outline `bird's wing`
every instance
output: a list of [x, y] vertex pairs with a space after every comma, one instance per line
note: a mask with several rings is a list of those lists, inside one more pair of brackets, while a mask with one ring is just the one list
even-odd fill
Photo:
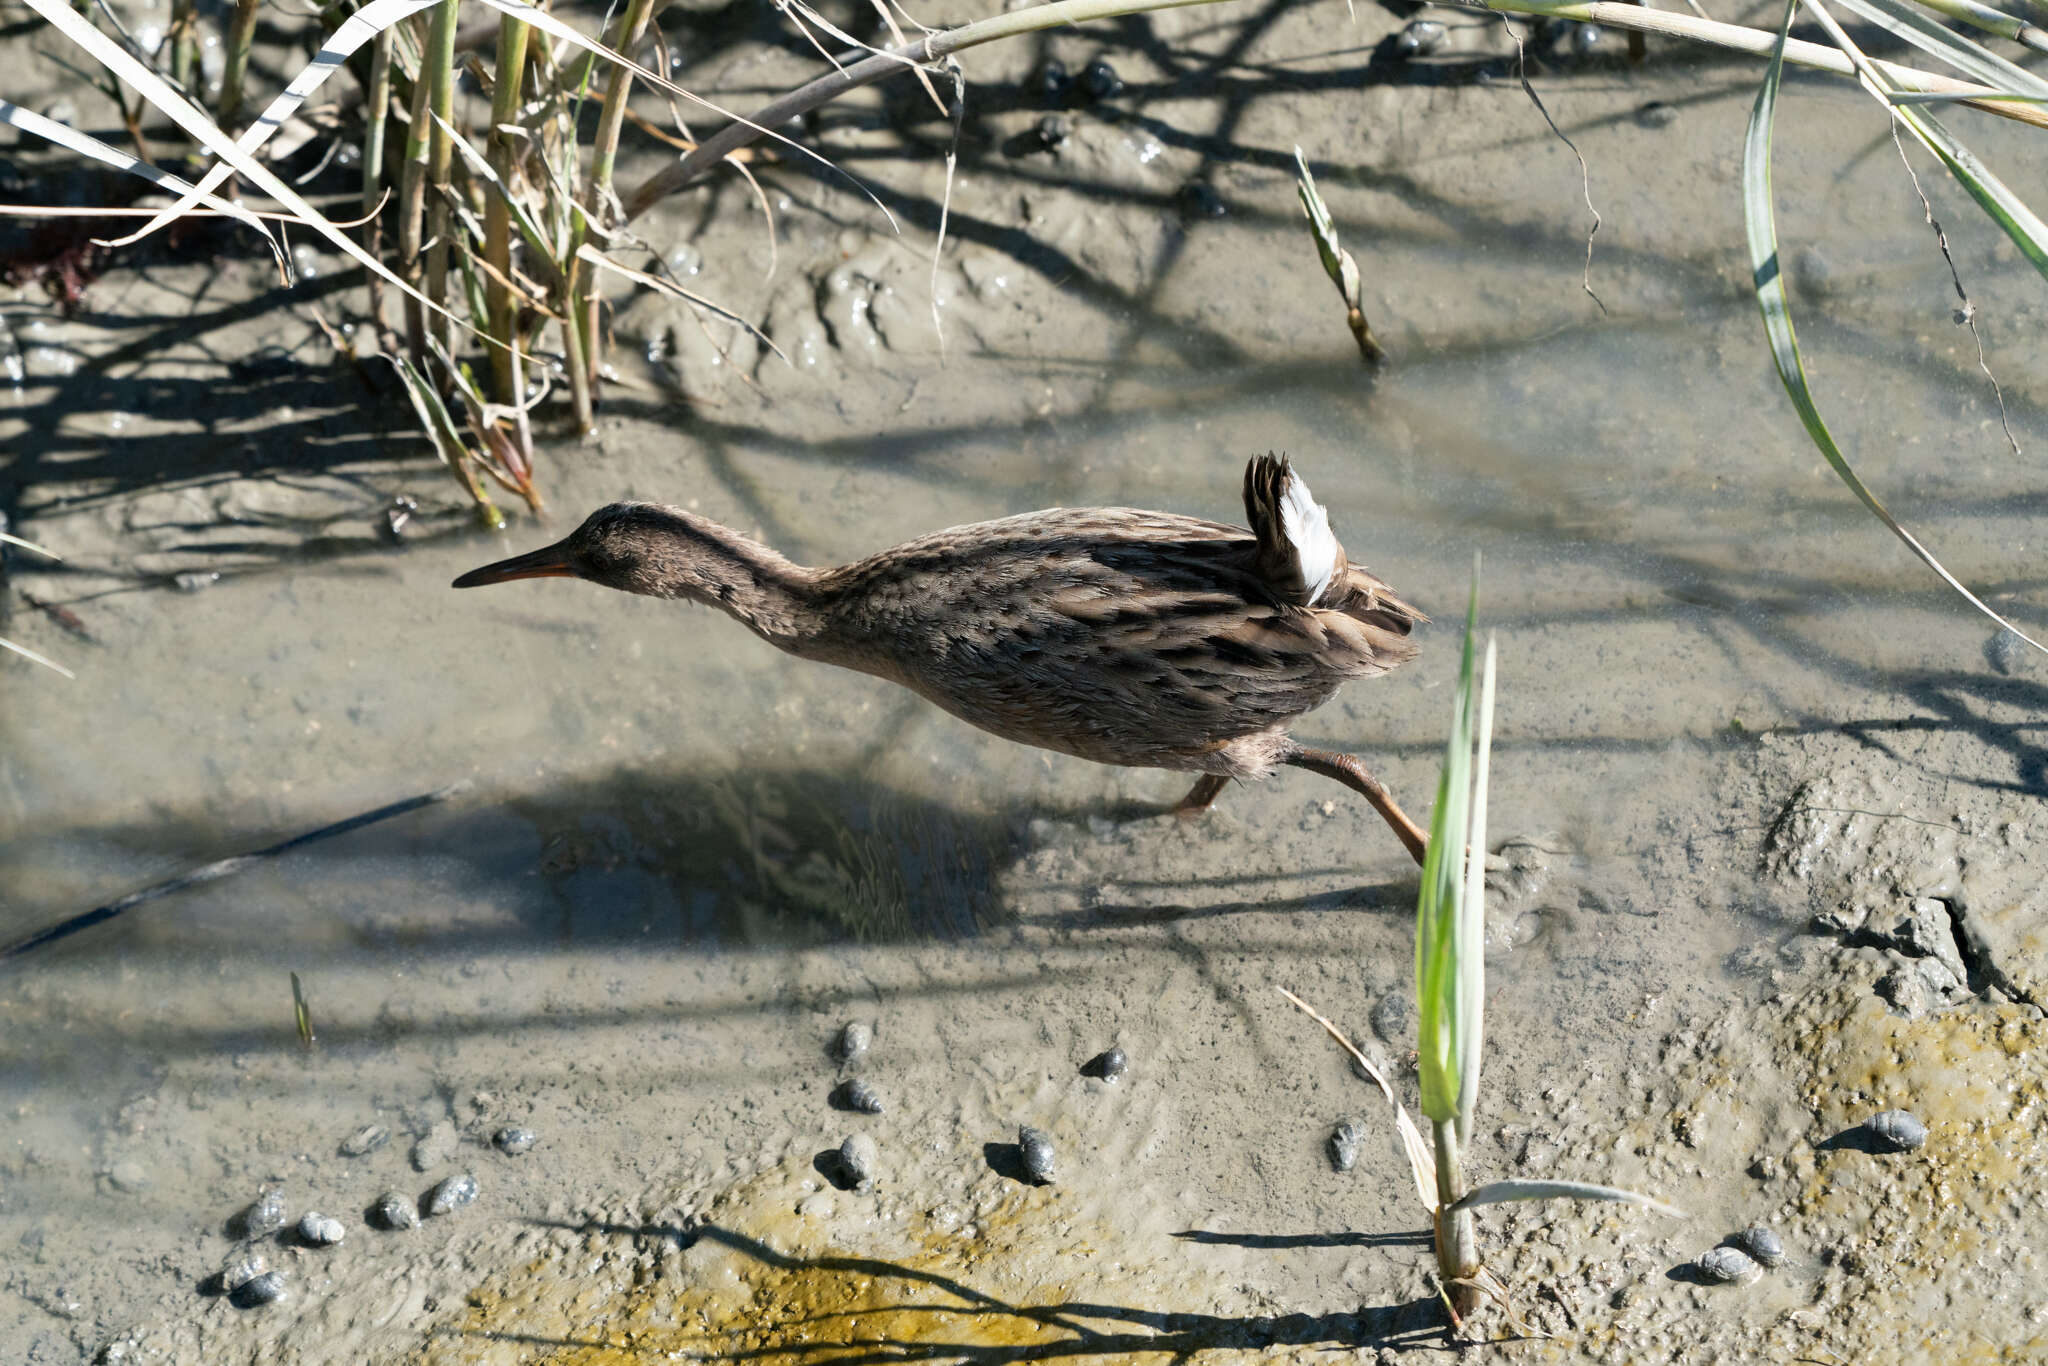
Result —
[[1331, 529], [1326, 509], [1315, 501], [1306, 483], [1292, 469], [1287, 457], [1270, 454], [1253, 458], [1246, 467], [1243, 495], [1247, 519], [1257, 543], [1256, 572], [1278, 600], [1305, 607], [1321, 605], [1330, 587], [1349, 564]]
[[1352, 564], [1330, 527], [1327, 510], [1319, 504], [1286, 457], [1270, 454], [1252, 458], [1246, 469], [1243, 493], [1246, 512], [1257, 546], [1253, 571], [1278, 601], [1330, 613], [1339, 613], [1371, 629], [1358, 643], [1367, 658], [1392, 655], [1391, 662], [1369, 671], [1375, 673], [1413, 656], [1414, 650], [1392, 644], [1429, 618], [1393, 594], [1391, 587], [1364, 569]]

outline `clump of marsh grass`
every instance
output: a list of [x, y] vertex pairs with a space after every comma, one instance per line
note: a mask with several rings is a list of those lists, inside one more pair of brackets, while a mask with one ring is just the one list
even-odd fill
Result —
[[1670, 1215], [1678, 1212], [1646, 1195], [1591, 1183], [1557, 1179], [1505, 1180], [1470, 1186], [1464, 1161], [1478, 1106], [1484, 1027], [1484, 873], [1488, 784], [1495, 686], [1495, 645], [1490, 635], [1475, 678], [1475, 633], [1478, 579], [1477, 559], [1452, 720], [1421, 878], [1415, 937], [1415, 987], [1420, 1108], [1431, 1129], [1427, 1140], [1380, 1070], [1330, 1021], [1283, 987], [1280, 994], [1323, 1026], [1376, 1083], [1390, 1106], [1421, 1202], [1431, 1211], [1440, 1287], [1454, 1318], [1461, 1321], [1484, 1293], [1507, 1305], [1505, 1286], [1483, 1263], [1472, 1212], [1482, 1206], [1513, 1201], [1567, 1198], [1640, 1204]]
[[[115, 245], [135, 242], [196, 208], [228, 213], [260, 235], [287, 282], [293, 267], [266, 215], [305, 225], [369, 272], [376, 342], [366, 347], [390, 362], [425, 435], [488, 525], [502, 525], [493, 487], [540, 509], [531, 414], [557, 375], [566, 381], [574, 427], [590, 430], [603, 341], [598, 275], [609, 273], [716, 308], [668, 280], [658, 257], [628, 235], [610, 182], [634, 84], [657, 86], [677, 100], [704, 102], [629, 58], [653, 20], [654, 0], [633, 0], [608, 42], [600, 42], [527, 0], [480, 0], [501, 15], [494, 65], [457, 50], [458, 0], [375, 0], [325, 11], [341, 21], [314, 58], [240, 134], [259, 0], [238, 0], [226, 24], [227, 60], [215, 120], [190, 96], [199, 14], [185, 5], [158, 59], [100, 30], [100, 15], [59, 0], [24, 0], [33, 11], [94, 58], [113, 89], [131, 88], [216, 159], [196, 184], [156, 168], [139, 142], [134, 156], [0, 100], [0, 121], [150, 180], [179, 199]], [[351, 64], [365, 91], [361, 197], [366, 227], [361, 244], [287, 185], [256, 155], [330, 77]], [[477, 127], [459, 93], [458, 75], [472, 70], [490, 94], [488, 121]], [[253, 213], [222, 193], [230, 176], [282, 206], [282, 214]], [[593, 99], [599, 110], [595, 138], [579, 138], [579, 116]], [[402, 301], [402, 322], [391, 331], [383, 306], [393, 291]], [[560, 350], [549, 356], [543, 336], [558, 326]], [[627, 263], [641, 251], [655, 260], [646, 271]]]

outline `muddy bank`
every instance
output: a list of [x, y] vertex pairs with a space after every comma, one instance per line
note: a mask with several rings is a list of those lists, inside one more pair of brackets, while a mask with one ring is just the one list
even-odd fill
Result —
[[[1370, 1091], [1272, 988], [1300, 991], [1400, 1068], [1404, 1047], [1371, 1023], [1408, 981], [1414, 873], [1374, 816], [1305, 774], [1230, 792], [1198, 826], [1160, 817], [1182, 784], [1007, 747], [873, 681], [789, 661], [715, 617], [561, 583], [455, 596], [446, 581], [618, 496], [692, 504], [814, 563], [845, 560], [934, 527], [1057, 503], [1121, 503], [1229, 517], [1246, 454], [1291, 450], [1356, 555], [1444, 620], [1455, 616], [1476, 546], [1504, 659], [1494, 823], [1504, 837], [1479, 1171], [1599, 1179], [1654, 1191], [1690, 1217], [1545, 1207], [1486, 1218], [1487, 1247], [1533, 1337], [1488, 1349], [1530, 1359], [2022, 1359], [2030, 1350], [2038, 977], [2029, 900], [2039, 806], [2038, 685], [1846, 499], [1784, 413], [1743, 285], [1734, 173], [1748, 69], [1661, 53], [1647, 68], [1558, 52], [1536, 86], [1588, 157], [1602, 214], [1588, 299], [1577, 166], [1507, 79], [1498, 28], [1462, 24], [1428, 63], [1384, 55], [1402, 21], [1362, 10], [1356, 42], [1332, 43], [1332, 11], [1178, 14], [982, 55], [939, 279], [944, 351], [928, 317], [939, 130], [905, 92], [863, 95], [816, 130], [905, 224], [900, 238], [844, 188], [771, 167], [776, 256], [742, 186], [679, 198], [647, 230], [791, 358], [646, 299], [620, 301], [621, 370], [596, 441], [549, 448], [554, 524], [482, 538], [369, 375], [336, 360], [302, 299], [169, 258], [105, 277], [93, 312], [63, 320], [21, 292], [0, 313], [51, 353], [0, 401], [0, 507], [67, 566], [9, 561], [9, 584], [75, 612], [90, 642], [15, 596], [6, 631], [79, 669], [77, 685], [0, 670], [0, 923], [9, 938], [198, 864], [467, 777], [467, 795], [137, 911], [0, 978], [0, 1335], [31, 1360], [510, 1360], [1275, 1357], [1442, 1346], [1421, 1216]], [[1945, 270], [1851, 95], [1803, 87], [1783, 150], [1787, 241], [1824, 239], [1801, 267], [1803, 327], [1864, 473], [1959, 572], [2024, 610], [2032, 491], [1946, 321]], [[1427, 807], [1455, 661], [1439, 629], [1419, 662], [1308, 717], [1305, 739], [1361, 752], [1413, 809]], [[1299, 226], [1288, 170], [1295, 142], [1313, 158], [1396, 364], [1369, 384]], [[241, 1243], [234, 1220], [267, 1186], [348, 1226], [338, 1247], [264, 1246], [289, 1296], [246, 1309], [213, 1280]], [[1997, 244], [1957, 232], [1974, 290], [2020, 301], [1984, 326], [2024, 438], [2040, 421], [2018, 348], [2037, 306]], [[739, 97], [791, 80], [802, 58], [743, 31], [694, 75]], [[1758, 1221], [1782, 1238], [1786, 1263], [1747, 1285], [1698, 1284], [1694, 1259]], [[1048, 111], [1029, 84], [1047, 54], [1076, 70], [1106, 52], [1127, 95]], [[373, 1227], [370, 1210], [467, 1172], [478, 1199], [407, 1231]], [[1930, 1130], [1913, 1153], [1866, 1152], [1844, 1133], [1896, 1107]], [[873, 1188], [847, 1189], [829, 1155], [855, 1134], [875, 1140]], [[1055, 1180], [1020, 1180], [1019, 1126], [1051, 1136]], [[1347, 1120], [1365, 1135], [1350, 1171], [1333, 1170], [1327, 1140]], [[848, 1019], [875, 1034], [856, 1067], [828, 1052]], [[296, 1040], [290, 972], [304, 982], [320, 1043]], [[1114, 1044], [1131, 1064], [1114, 1084], [1080, 1070]], [[361, 291], [313, 282], [332, 323]], [[1068, 121], [1055, 148], [1027, 140], [1049, 111]], [[401, 492], [420, 508], [395, 540], [386, 513]], [[517, 1157], [491, 1141], [506, 1126], [538, 1135]], [[354, 1156], [340, 1148], [371, 1124], [392, 1138]], [[843, 1108], [856, 1077], [884, 1108]]]

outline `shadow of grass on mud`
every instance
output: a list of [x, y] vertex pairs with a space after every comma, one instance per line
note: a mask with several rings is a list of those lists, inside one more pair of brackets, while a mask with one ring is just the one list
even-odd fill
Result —
[[[426, 457], [381, 366], [349, 377], [346, 367], [297, 366], [257, 375], [232, 373], [239, 358], [213, 354], [207, 339], [271, 314], [356, 292], [361, 275], [342, 271], [208, 310], [175, 317], [83, 316], [121, 341], [10, 414], [25, 426], [0, 468], [0, 513], [33, 512], [42, 485], [91, 486], [95, 501], [160, 486], [276, 471], [334, 470], [394, 448]], [[966, 170], [984, 178], [1172, 212], [1175, 203], [1125, 185], [1087, 183], [1033, 158], [1002, 155], [991, 115], [1058, 106], [1074, 116], [1126, 125], [1198, 157], [1189, 183], [1207, 185], [1217, 167], [1251, 166], [1283, 176], [1292, 170], [1285, 151], [1242, 136], [1246, 120], [1265, 100], [1386, 87], [1456, 86], [1507, 79], [1514, 63], [1504, 55], [1445, 53], [1408, 61], [1391, 34], [1370, 48], [1322, 52], [1311, 67], [1259, 51], [1295, 7], [1287, 0], [1269, 0], [1176, 39], [1164, 38], [1151, 16], [1133, 16], [1082, 35], [1093, 53], [1111, 61], [1141, 59], [1156, 75], [1131, 79], [1112, 101], [1090, 102], [1073, 93], [1048, 97], [1035, 77], [977, 84], [960, 150]], [[1115, 354], [1128, 359], [1145, 339], [1176, 349], [1184, 363], [1248, 365], [1238, 338], [1168, 308], [1160, 292], [1185, 248], [1187, 232], [1172, 238], [1140, 282], [1119, 282], [1008, 222], [981, 218], [957, 203], [950, 213], [949, 235], [982, 243], [1097, 308], [1116, 331]], [[1342, 224], [1381, 241], [1499, 243], [1542, 258], [1578, 249], [1576, 229], [1537, 225], [1511, 207], [1493, 211], [1434, 193], [1396, 168], [1318, 160], [1321, 174], [1389, 193], [1431, 225], [1422, 233], [1399, 222]], [[1752, 59], [1661, 43], [1644, 63], [1624, 67], [1615, 53], [1587, 59], [1557, 39], [1561, 30], [1527, 40], [1531, 68], [1557, 86], [1607, 83], [1623, 72], [1731, 73], [1727, 86], [1700, 92], [1698, 100], [1746, 98]], [[670, 19], [671, 36], [691, 57], [691, 71], [723, 71], [742, 48], [771, 47], [811, 60], [809, 46], [792, 27], [759, 6], [727, 5]], [[144, 442], [101, 440], [80, 417], [123, 411], [190, 414], [202, 419], [319, 407], [352, 404], [356, 413], [283, 419], [259, 441], [223, 441], [215, 431], [168, 433]], [[947, 149], [916, 86], [902, 81], [879, 92], [895, 141], [833, 151], [853, 171], [935, 160]], [[1685, 281], [1690, 295], [1718, 300], [1726, 287], [1711, 265], [1608, 246], [1607, 262]], [[873, 186], [898, 217], [935, 232], [943, 206], [937, 196]], [[140, 374], [152, 359], [180, 347], [230, 370], [227, 385], [214, 375]], [[795, 157], [762, 173], [790, 187], [833, 174]], [[1230, 203], [1235, 217], [1292, 221], [1291, 194], [1272, 203]], [[879, 37], [874, 14], [855, 4], [839, 17], [857, 37]], [[716, 181], [708, 187], [703, 215], [745, 190], [733, 181]], [[1047, 35], [1029, 41], [1040, 61], [1074, 40]], [[825, 120], [870, 124], [875, 113], [864, 109], [826, 111]], [[214, 231], [220, 243], [243, 256], [258, 251], [252, 242]], [[744, 107], [748, 90], [718, 86], [715, 93]], [[702, 414], [669, 412], [664, 418], [694, 429]], [[1885, 34], [1868, 34], [1869, 51], [1890, 53]], [[347, 188], [348, 176], [329, 170], [322, 183]], [[1548, 138], [1532, 108], [1529, 139]], [[628, 397], [607, 403], [615, 411], [635, 410]], [[1952, 358], [1920, 356], [1921, 365], [1949, 365]], [[117, 263], [125, 270], [152, 259], [136, 255]]]
[[[479, 1326], [439, 1330], [444, 1337], [551, 1348], [595, 1348], [658, 1360], [782, 1363], [786, 1366], [871, 1366], [908, 1361], [972, 1362], [989, 1366], [1038, 1361], [1118, 1362], [1160, 1356], [1174, 1361], [1216, 1350], [1256, 1351], [1280, 1347], [1411, 1350], [1442, 1347], [1447, 1322], [1436, 1298], [1327, 1314], [1234, 1315], [1161, 1309], [1077, 1299], [1045, 1304], [1012, 1303], [945, 1272], [880, 1258], [848, 1255], [795, 1256], [714, 1222], [679, 1225], [570, 1224], [541, 1220], [539, 1226], [689, 1247], [702, 1240], [716, 1242], [750, 1260], [740, 1275], [753, 1282], [753, 1305], [738, 1323], [636, 1335], [632, 1347], [611, 1336], [552, 1335]], [[1427, 1234], [1391, 1235], [1383, 1242], [1426, 1245]], [[1351, 1245], [1346, 1243], [1281, 1239], [1273, 1247]]]

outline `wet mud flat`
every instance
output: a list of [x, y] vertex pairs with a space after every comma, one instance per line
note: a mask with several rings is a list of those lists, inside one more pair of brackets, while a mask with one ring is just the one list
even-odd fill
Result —
[[[455, 596], [446, 581], [618, 496], [693, 504], [810, 562], [845, 560], [934, 527], [1058, 503], [1131, 504], [1229, 518], [1248, 453], [1292, 451], [1354, 553], [1441, 619], [1454, 619], [1477, 546], [1503, 657], [1488, 1058], [1474, 1168], [1651, 1190], [1689, 1216], [1528, 1206], [1482, 1218], [1483, 1246], [1516, 1302], [1476, 1324], [1490, 1354], [1526, 1360], [2024, 1360], [2039, 1353], [2039, 897], [2041, 675], [1967, 619], [1849, 503], [1783, 414], [1743, 285], [1733, 172], [1750, 69], [1674, 59], [1539, 64], [1538, 88], [1587, 155], [1605, 216], [1587, 300], [1578, 169], [1509, 80], [1497, 30], [1462, 25], [1418, 68], [1383, 54], [1406, 20], [1362, 11], [1358, 52], [1333, 43], [1322, 10], [1182, 13], [988, 55], [939, 273], [944, 354], [927, 317], [940, 145], [902, 92], [864, 95], [816, 132], [912, 229], [898, 240], [850, 193], [789, 172], [779, 185], [777, 266], [739, 188], [680, 198], [649, 228], [796, 362], [649, 299], [621, 299], [622, 373], [594, 443], [559, 443], [544, 477], [559, 520], [490, 540], [295, 304], [173, 259], [101, 280], [102, 311], [62, 319], [20, 292], [0, 312], [52, 351], [0, 403], [0, 492], [16, 528], [67, 555], [64, 569], [10, 559], [8, 583], [76, 613], [92, 643], [16, 597], [7, 632], [79, 669], [78, 684], [0, 672], [0, 911], [8, 938], [202, 863], [465, 778], [463, 795], [140, 909], [0, 976], [0, 1336], [30, 1361], [1255, 1360], [1447, 1351], [1421, 1214], [1372, 1091], [1274, 987], [1300, 992], [1401, 1074], [1415, 873], [1369, 811], [1305, 774], [1229, 791], [1202, 823], [1161, 816], [1183, 784], [1006, 747], [872, 681], [787, 660], [715, 617], [562, 583]], [[2024, 598], [2033, 491], [1937, 307], [1948, 282], [1909, 193], [1819, 88], [1786, 158], [1825, 187], [1787, 208], [1786, 239], [1840, 216], [1856, 225], [1801, 258], [1803, 320], [1869, 477], [1964, 577]], [[1439, 628], [1414, 666], [1345, 693], [1298, 733], [1359, 753], [1418, 811], [1432, 792], [1455, 655]], [[1371, 284], [1395, 366], [1367, 385], [1300, 228], [1288, 168], [1301, 141]], [[1994, 243], [1957, 235], [1974, 286], [2018, 301], [1983, 325], [2024, 438], [2040, 430], [2037, 382], [2014, 358], [2039, 312]], [[1046, 57], [1115, 65], [1122, 96], [1049, 108], [1030, 86]], [[1698, 1259], [1757, 1223], [1780, 1239], [1781, 1265], [1710, 1284]], [[728, 85], [778, 89], [802, 63], [762, 44]], [[1922, 1147], [1883, 1152], [1860, 1125], [1893, 1109], [1925, 1124]], [[389, 1216], [466, 1174], [476, 1198], [406, 1228]], [[219, 1278], [259, 1251], [285, 1294], [257, 1304]], [[288, 973], [304, 982], [318, 1044], [296, 1038]], [[1052, 1180], [1030, 1179], [1021, 1127], [1051, 1143]], [[251, 1237], [247, 1212], [274, 1189], [284, 1227]], [[308, 1246], [308, 1210], [342, 1222], [339, 1244]], [[1129, 1063], [1114, 1082], [1082, 1069], [1114, 1045]], [[1362, 1135], [1348, 1171], [1328, 1142], [1345, 1122]], [[872, 1033], [858, 1059], [834, 1047], [850, 1020]]]

